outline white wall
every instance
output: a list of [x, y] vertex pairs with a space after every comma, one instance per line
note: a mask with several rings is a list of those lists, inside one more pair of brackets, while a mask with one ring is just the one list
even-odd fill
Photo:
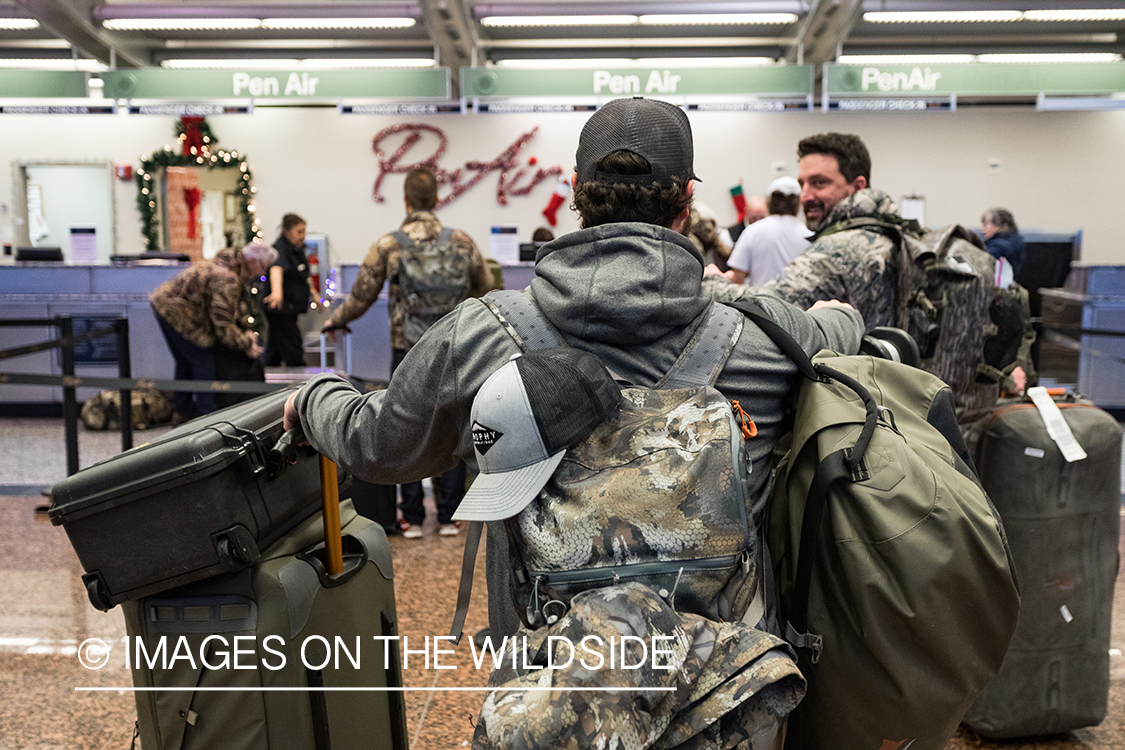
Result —
[[[832, 130], [861, 134], [873, 154], [873, 184], [897, 198], [916, 193], [926, 196], [927, 223], [935, 226], [955, 221], [975, 227], [983, 210], [1000, 204], [1013, 211], [1021, 227], [1060, 231], [1084, 230], [1083, 259], [1103, 263], [1125, 263], [1119, 233], [1125, 163], [1125, 112], [1037, 112], [1026, 109], [979, 108], [952, 113], [894, 114], [785, 113], [773, 114], [693, 113], [697, 172], [703, 180], [696, 195], [719, 212], [725, 222], [735, 217], [727, 189], [742, 179], [748, 194], [764, 191], [777, 163], [795, 173], [795, 144], [802, 136]], [[402, 174], [388, 176], [381, 187], [386, 203], [375, 203], [371, 196], [379, 165], [370, 142], [381, 129], [397, 123], [420, 122], [442, 128], [449, 141], [439, 166], [451, 171], [471, 160], [490, 162], [524, 133], [538, 126], [538, 133], [516, 158], [521, 166], [534, 156], [540, 166], [560, 165], [569, 172], [585, 114], [502, 115], [452, 115], [417, 118], [339, 116], [333, 108], [259, 108], [251, 115], [214, 116], [208, 120], [222, 147], [246, 153], [258, 189], [257, 204], [269, 242], [275, 239], [282, 214], [293, 211], [306, 217], [310, 230], [329, 234], [335, 262], [359, 262], [374, 239], [402, 221]], [[5, 116], [0, 119], [0, 163], [32, 159], [105, 159], [137, 166], [140, 157], [174, 142], [174, 118], [147, 116]], [[490, 225], [514, 222], [525, 241], [538, 225], [556, 181], [550, 177], [525, 197], [513, 197], [505, 207], [496, 202], [498, 175], [494, 172], [439, 213], [445, 222], [472, 233], [486, 253]], [[117, 254], [143, 251], [132, 183], [117, 184]], [[407, 164], [432, 154], [437, 144], [428, 134], [402, 161]], [[0, 204], [12, 204], [12, 186], [0, 180]], [[559, 230], [577, 229], [575, 218], [563, 208]], [[390, 153], [403, 142], [401, 134], [385, 141]], [[989, 160], [1000, 160], [999, 171], [989, 170]]]

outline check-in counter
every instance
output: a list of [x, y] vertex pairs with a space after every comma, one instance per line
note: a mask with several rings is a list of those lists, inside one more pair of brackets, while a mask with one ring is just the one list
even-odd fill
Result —
[[[391, 352], [387, 292], [385, 287], [376, 302], [364, 315], [348, 324], [352, 332], [352, 349], [351, 374], [368, 379], [386, 380], [390, 378]], [[354, 284], [360, 268], [359, 264], [345, 264], [338, 267], [335, 272], [336, 292], [332, 308], [338, 307], [349, 292]], [[506, 289], [521, 289], [529, 285], [534, 277], [534, 267], [529, 265], [503, 267], [504, 283]]]
[[[0, 319], [44, 319], [62, 315], [73, 316], [76, 335], [93, 328], [111, 325], [113, 320], [125, 315], [129, 322], [131, 372], [134, 377], [171, 378], [173, 371], [173, 361], [148, 301], [148, 293], [183, 269], [181, 265], [124, 267], [114, 266], [75, 266], [50, 263], [28, 263], [0, 268]], [[118, 377], [118, 367], [114, 339], [110, 336], [76, 346], [76, 375], [94, 377]], [[0, 372], [61, 376], [61, 349], [53, 349], [0, 361]], [[0, 385], [0, 404], [62, 404], [61, 387], [20, 385]], [[0, 350], [49, 341], [58, 336], [57, 327], [44, 325], [31, 327], [0, 327]], [[79, 388], [76, 395], [80, 401], [95, 395], [99, 389]]]
[[1046, 342], [1069, 354], [1075, 370], [1078, 390], [1103, 408], [1125, 409], [1125, 267], [1076, 263], [1072, 267], [1064, 289], [1041, 289], [1043, 334]]

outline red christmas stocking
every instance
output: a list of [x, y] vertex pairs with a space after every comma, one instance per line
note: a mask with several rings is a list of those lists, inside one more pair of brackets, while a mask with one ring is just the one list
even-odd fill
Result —
[[743, 192], [742, 183], [730, 188], [731, 197], [737, 211], [737, 216], [738, 222], [742, 222], [746, 215], [747, 202]]
[[197, 208], [199, 204], [201, 195], [200, 190], [196, 188], [185, 188], [183, 191], [184, 199], [189, 211], [189, 217], [187, 231], [187, 238], [194, 239], [195, 237], [197, 218]]
[[571, 188], [569, 180], [564, 177], [560, 178], [546, 208], [541, 212], [551, 227], [557, 226], [557, 212], [569, 195]]

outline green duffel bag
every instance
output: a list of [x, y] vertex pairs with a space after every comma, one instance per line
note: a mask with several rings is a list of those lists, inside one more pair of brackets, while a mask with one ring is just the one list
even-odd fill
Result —
[[779, 465], [768, 509], [767, 538], [774, 565], [782, 627], [798, 652], [798, 665], [809, 683], [806, 697], [789, 718], [787, 748], [942, 750], [980, 691], [998, 671], [1017, 624], [1020, 605], [1006, 538], [999, 517], [965, 460], [967, 453], [956, 424], [951, 389], [929, 373], [887, 360], [822, 352], [809, 361], [776, 323], [739, 305], [797, 364], [806, 376], [797, 391], [792, 445]]

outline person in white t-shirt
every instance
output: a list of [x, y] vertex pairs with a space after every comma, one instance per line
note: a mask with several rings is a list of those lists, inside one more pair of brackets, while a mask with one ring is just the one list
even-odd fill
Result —
[[788, 263], [810, 245], [809, 238], [813, 233], [797, 218], [801, 189], [797, 180], [789, 175], [775, 179], [770, 185], [768, 201], [770, 216], [749, 226], [739, 237], [728, 261], [729, 270], [724, 274], [734, 283], [745, 283], [759, 286], [775, 278]]

